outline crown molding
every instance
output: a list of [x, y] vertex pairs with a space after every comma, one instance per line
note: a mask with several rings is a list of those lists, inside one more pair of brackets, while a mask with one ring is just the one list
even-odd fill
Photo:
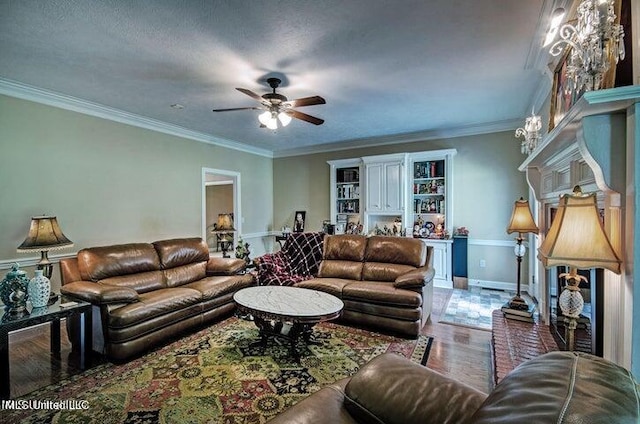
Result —
[[251, 154], [272, 158], [273, 154], [270, 150], [253, 147], [200, 132], [190, 130], [180, 126], [167, 123], [102, 105], [70, 96], [39, 88], [11, 80], [0, 78], [0, 94], [22, 99], [100, 118], [162, 133], [218, 146]]
[[471, 125], [455, 128], [422, 131], [386, 136], [367, 138], [353, 139], [340, 142], [283, 150], [273, 152], [273, 158], [279, 158], [354, 149], [368, 147], [416, 142], [451, 138], [469, 136], [514, 130], [523, 123], [521, 119], [507, 120], [475, 125]]

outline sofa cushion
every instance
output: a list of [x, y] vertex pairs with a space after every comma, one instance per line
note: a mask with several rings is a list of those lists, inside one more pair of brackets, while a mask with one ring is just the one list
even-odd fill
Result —
[[392, 283], [382, 282], [357, 281], [347, 285], [343, 289], [343, 299], [364, 301], [374, 303], [388, 305], [400, 306], [416, 308], [422, 306], [422, 299], [421, 294], [415, 291], [400, 289], [395, 288]]
[[367, 244], [367, 239], [365, 236], [357, 235], [329, 235], [325, 237], [323, 251], [323, 260], [330, 260], [334, 259], [348, 261], [362, 262], [364, 259], [365, 251]]
[[503, 379], [471, 418], [474, 424], [547, 423], [638, 423], [640, 418], [640, 406], [638, 388], [630, 372], [619, 366], [602, 358], [578, 352], [561, 352], [557, 351], [541, 355], [520, 365]]
[[108, 326], [114, 328], [120, 328], [125, 327], [139, 323], [161, 315], [168, 314], [180, 309], [187, 308], [202, 301], [202, 293], [197, 290], [189, 288], [177, 287], [157, 290], [139, 295], [139, 301], [114, 309], [110, 313]]
[[196, 262], [164, 270], [163, 272], [166, 280], [167, 287], [176, 287], [196, 281], [206, 277], [207, 262]]
[[322, 278], [336, 278], [354, 280], [362, 280], [362, 275], [363, 263], [346, 260], [339, 260], [323, 259], [320, 265], [318, 276]]
[[162, 271], [150, 271], [140, 273], [111, 277], [100, 280], [99, 283], [109, 286], [126, 287], [135, 290], [139, 293], [144, 293], [155, 290], [166, 288], [164, 277]]
[[399, 264], [409, 265], [415, 267], [421, 267], [425, 265], [427, 260], [427, 247], [421, 240], [401, 237], [373, 236], [369, 238], [366, 248], [364, 259], [365, 262], [375, 262]]
[[160, 262], [156, 251], [152, 245], [147, 243], [133, 243], [127, 244], [82, 249], [78, 253], [78, 268], [82, 279], [96, 282], [111, 277], [140, 273], [151, 271], [155, 271], [160, 269]]
[[415, 267], [408, 265], [391, 263], [369, 262], [365, 262], [363, 265], [363, 269], [362, 280], [375, 281], [380, 281], [393, 282], [400, 276], [416, 269]]
[[306, 288], [309, 289], [316, 290], [328, 293], [342, 299], [342, 291], [345, 286], [354, 280], [341, 279], [337, 278], [313, 278], [308, 280], [296, 283], [296, 287]]
[[205, 242], [200, 238], [181, 238], [179, 239], [174, 239], [158, 241], [154, 242], [153, 245], [158, 255], [161, 265], [163, 269], [168, 269], [197, 262], [209, 261], [209, 249]]
[[205, 301], [223, 296], [230, 293], [234, 293], [239, 290], [248, 287], [252, 284], [253, 279], [251, 275], [247, 274], [248, 275], [228, 276], [215, 276], [204, 278], [194, 282], [181, 286], [184, 288], [189, 288], [197, 290], [202, 293], [202, 300]]

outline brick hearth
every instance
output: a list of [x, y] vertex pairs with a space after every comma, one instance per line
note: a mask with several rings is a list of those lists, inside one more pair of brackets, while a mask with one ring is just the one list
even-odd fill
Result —
[[559, 349], [549, 330], [548, 326], [537, 323], [530, 323], [506, 319], [500, 310], [494, 310], [492, 314], [492, 335], [491, 350], [493, 366], [493, 375], [495, 384], [499, 383], [508, 373], [521, 363], [547, 352]]

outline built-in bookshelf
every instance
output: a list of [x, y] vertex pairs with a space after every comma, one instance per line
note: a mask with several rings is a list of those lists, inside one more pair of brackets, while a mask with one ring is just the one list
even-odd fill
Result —
[[447, 194], [446, 159], [438, 160], [420, 160], [413, 162], [412, 172], [413, 202], [412, 208], [414, 228], [414, 234], [420, 236], [424, 237], [428, 236], [435, 237], [436, 233], [443, 234], [446, 228], [446, 224], [445, 220], [447, 204]]
[[344, 160], [330, 161], [331, 173], [331, 221], [335, 226], [335, 233], [357, 233], [362, 231], [361, 198], [361, 170], [360, 159], [355, 160]]

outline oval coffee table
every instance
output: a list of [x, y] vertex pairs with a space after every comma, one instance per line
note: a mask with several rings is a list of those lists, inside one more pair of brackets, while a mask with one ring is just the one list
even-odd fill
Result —
[[296, 348], [297, 342], [302, 339], [306, 344], [321, 344], [313, 338], [313, 326], [317, 323], [334, 319], [339, 317], [344, 305], [342, 301], [333, 295], [315, 290], [285, 286], [256, 286], [242, 289], [235, 293], [233, 298], [240, 310], [253, 316], [255, 324], [259, 328], [261, 340], [256, 343], [265, 347], [269, 337], [277, 337], [286, 338], [290, 343], [290, 355], [296, 359], [300, 359]]

